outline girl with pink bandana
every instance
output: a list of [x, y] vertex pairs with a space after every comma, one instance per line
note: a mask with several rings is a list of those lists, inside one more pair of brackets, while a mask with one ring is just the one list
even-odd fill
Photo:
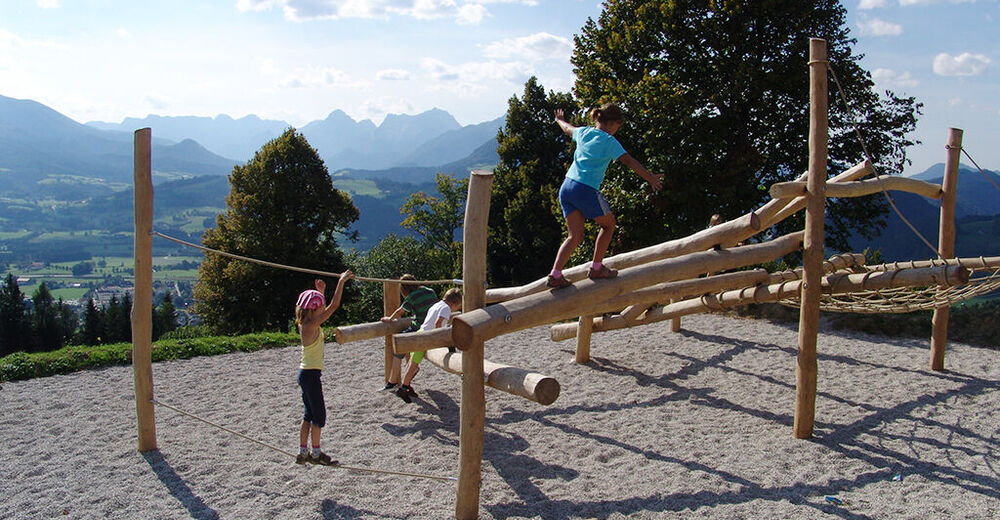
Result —
[[[326, 412], [320, 376], [324, 365], [324, 351], [325, 339], [321, 326], [339, 306], [345, 282], [353, 277], [353, 273], [349, 269], [341, 274], [334, 294], [328, 304], [324, 295], [326, 283], [319, 279], [315, 280], [315, 289], [303, 291], [297, 301], [295, 311], [295, 321], [300, 334], [302, 346], [302, 355], [298, 377], [298, 383], [301, 388], [304, 407], [304, 412], [300, 430], [300, 439], [299, 452], [296, 458], [296, 464], [310, 463], [324, 465], [335, 465], [339, 463], [320, 450], [320, 435], [326, 421]], [[311, 433], [312, 451], [307, 450], [307, 442]]]

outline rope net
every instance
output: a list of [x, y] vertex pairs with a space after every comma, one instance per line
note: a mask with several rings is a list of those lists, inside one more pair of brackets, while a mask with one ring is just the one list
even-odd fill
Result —
[[[970, 270], [969, 281], [963, 284], [947, 286], [935, 285], [912, 287], [902, 287], [835, 294], [825, 293], [821, 294], [820, 309], [825, 311], [834, 312], [868, 314], [883, 313], [905, 313], [930, 310], [964, 301], [990, 293], [1000, 288], [1000, 266], [992, 266], [982, 257], [980, 266], [971, 266], [961, 259], [949, 262], [953, 265], [962, 265]], [[915, 262], [909, 262], [910, 266], [901, 266], [897, 263], [855, 268], [849, 272], [897, 271], [916, 267]], [[796, 307], [800, 306], [800, 297], [782, 299], [778, 302], [787, 306]], [[921, 264], [939, 266], [946, 265], [947, 261], [931, 260]]]

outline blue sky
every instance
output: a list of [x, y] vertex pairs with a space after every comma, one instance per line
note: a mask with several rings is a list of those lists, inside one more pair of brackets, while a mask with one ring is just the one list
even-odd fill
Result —
[[[0, 95], [37, 100], [81, 122], [157, 115], [241, 116], [253, 114], [301, 125], [340, 108], [355, 119], [371, 119], [377, 123], [388, 113], [414, 114], [436, 107], [451, 112], [462, 125], [489, 121], [503, 114], [510, 96], [519, 95], [528, 76], [536, 75], [547, 89], [567, 92], [572, 86], [572, 39], [589, 17], [597, 18], [602, 6], [597, 0], [251, 0], [140, 2], [129, 0], [0, 0]], [[848, 25], [879, 89], [916, 96], [925, 106], [915, 137], [924, 143], [907, 151], [914, 163], [905, 173], [917, 173], [945, 159], [944, 144], [949, 126], [963, 128], [965, 149], [984, 168], [1000, 170], [1000, 45], [996, 30], [1000, 23], [999, 0], [847, 0]]]

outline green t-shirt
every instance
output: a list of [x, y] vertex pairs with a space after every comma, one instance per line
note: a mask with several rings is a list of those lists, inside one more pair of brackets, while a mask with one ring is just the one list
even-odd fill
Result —
[[438, 301], [438, 297], [434, 290], [424, 286], [419, 286], [407, 295], [401, 305], [404, 310], [413, 316], [413, 323], [418, 329], [423, 322], [429, 309]]

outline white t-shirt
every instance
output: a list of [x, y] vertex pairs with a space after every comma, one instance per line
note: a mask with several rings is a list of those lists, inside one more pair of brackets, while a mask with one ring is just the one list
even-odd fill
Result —
[[444, 318], [444, 322], [442, 326], [446, 325], [451, 315], [451, 308], [444, 300], [440, 300], [432, 306], [429, 309], [420, 330], [429, 330], [434, 329], [436, 323], [439, 318]]

